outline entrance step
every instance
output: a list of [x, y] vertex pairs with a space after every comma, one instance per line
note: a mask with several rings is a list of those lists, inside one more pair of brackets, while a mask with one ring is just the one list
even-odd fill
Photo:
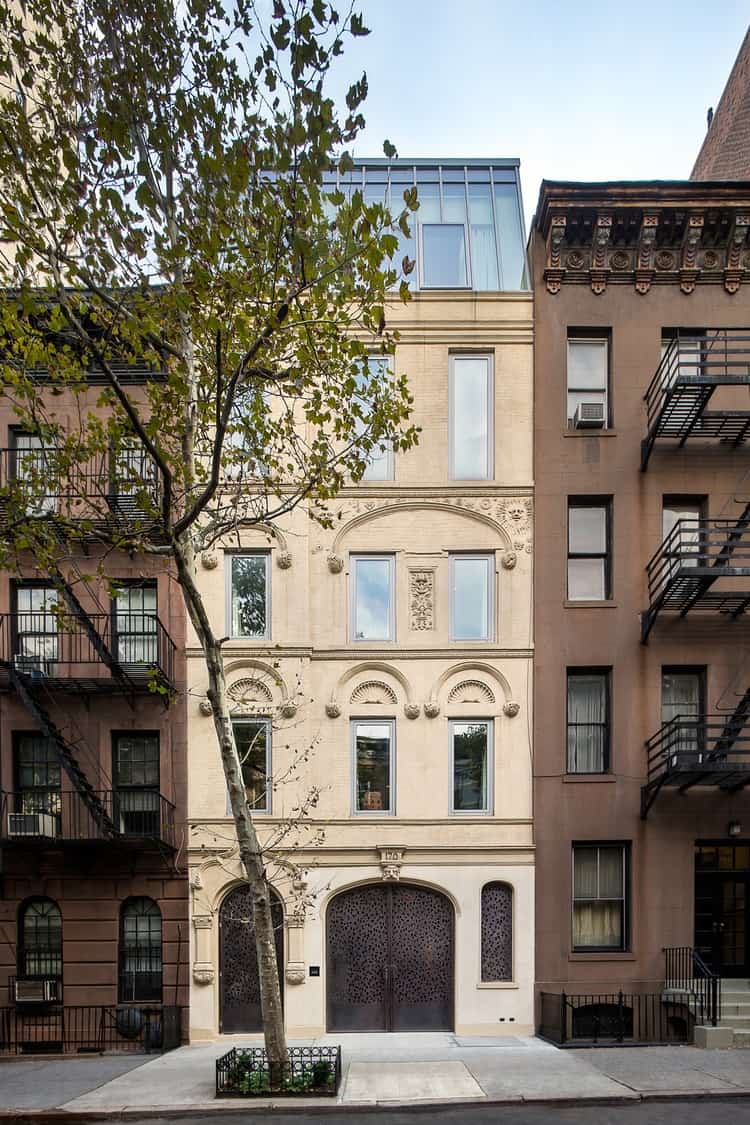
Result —
[[746, 1015], [723, 1015], [718, 1021], [719, 1026], [730, 1027], [740, 1030], [746, 1029], [750, 1032], [750, 1014]]
[[750, 1018], [750, 1004], [726, 1003], [722, 998], [721, 1009], [721, 1017], [725, 1019], [742, 1017], [745, 1018]]
[[747, 1048], [750, 1047], [750, 1031], [734, 1031], [734, 1047], [743, 1047]]

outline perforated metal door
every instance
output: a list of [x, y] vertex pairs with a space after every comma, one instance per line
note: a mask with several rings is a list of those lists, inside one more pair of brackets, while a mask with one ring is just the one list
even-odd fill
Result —
[[[259, 979], [250, 893], [246, 887], [238, 887], [227, 896], [221, 906], [219, 916], [220, 938], [220, 1029], [221, 1033], [256, 1032], [263, 1030]], [[272, 912], [275, 930], [277, 963], [283, 991], [283, 909], [278, 898], [272, 895]]]

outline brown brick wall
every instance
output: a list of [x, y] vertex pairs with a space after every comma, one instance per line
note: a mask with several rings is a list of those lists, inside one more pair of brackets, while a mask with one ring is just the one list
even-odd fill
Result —
[[691, 176], [692, 180], [741, 180], [750, 179], [750, 30], [748, 30], [695, 163]]

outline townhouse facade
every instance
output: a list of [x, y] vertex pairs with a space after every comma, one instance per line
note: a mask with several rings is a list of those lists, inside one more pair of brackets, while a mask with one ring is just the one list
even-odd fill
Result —
[[542, 183], [530, 244], [535, 296], [535, 473], [537, 524], [535, 562], [535, 825], [537, 852], [537, 1016], [543, 1032], [554, 1038], [622, 1035], [626, 1038], [680, 1037], [716, 1017], [718, 982], [727, 998], [750, 978], [750, 766], [748, 664], [749, 553], [750, 316], [750, 189], [747, 182]]
[[[417, 184], [421, 203], [412, 238], [401, 250], [417, 261], [410, 304], [390, 303], [388, 325], [400, 332], [394, 356], [367, 361], [408, 375], [421, 437], [418, 447], [404, 456], [385, 449], [329, 506], [333, 526], [326, 528], [301, 509], [274, 528], [257, 528], [201, 557], [198, 576], [208, 610], [221, 636], [238, 748], [273, 887], [287, 1034], [296, 1038], [328, 1031], [446, 1030], [487, 1035], [530, 1033], [533, 1027], [534, 854], [532, 832], [532, 298], [527, 285], [517, 161], [401, 161], [361, 163], [344, 186], [360, 186], [368, 199], [399, 200], [405, 188]], [[251, 913], [241, 874], [200, 656], [189, 633], [187, 643], [192, 1040], [261, 1029]]]
[[[127, 486], [109, 457], [96, 457], [63, 477], [55, 472], [39, 435], [22, 431], [7, 398], [0, 411], [0, 534], [17, 520], [41, 521], [61, 541], [60, 566], [50, 575], [30, 553], [21, 557], [18, 573], [2, 574], [0, 589], [0, 1049], [17, 1053], [175, 1047], [180, 1041], [181, 1013], [187, 1002], [189, 946], [186, 873], [183, 861], [186, 801], [184, 615], [180, 591], [160, 561], [127, 550], [104, 550], [99, 535], [127, 538], [128, 528], [146, 518], [138, 504], [143, 485]], [[78, 408], [97, 410], [102, 375], [90, 370], [87, 391], [77, 399], [56, 387], [51, 407], [63, 426], [75, 426]], [[140, 383], [159, 374], [124, 366], [119, 375], [137, 397]], [[88, 527], [66, 544], [66, 526]]]

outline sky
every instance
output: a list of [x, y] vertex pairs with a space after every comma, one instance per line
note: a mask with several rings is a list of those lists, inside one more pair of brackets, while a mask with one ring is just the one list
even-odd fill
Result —
[[566, 0], [358, 0], [371, 36], [349, 42], [330, 90], [338, 99], [363, 69], [368, 73], [369, 95], [364, 107], [367, 126], [353, 149], [356, 156], [382, 156], [382, 139], [392, 140], [401, 156], [456, 157], [520, 157], [526, 227], [535, 208], [541, 180], [687, 179], [705, 133], [707, 107], [716, 107], [750, 20], [750, 0]]

